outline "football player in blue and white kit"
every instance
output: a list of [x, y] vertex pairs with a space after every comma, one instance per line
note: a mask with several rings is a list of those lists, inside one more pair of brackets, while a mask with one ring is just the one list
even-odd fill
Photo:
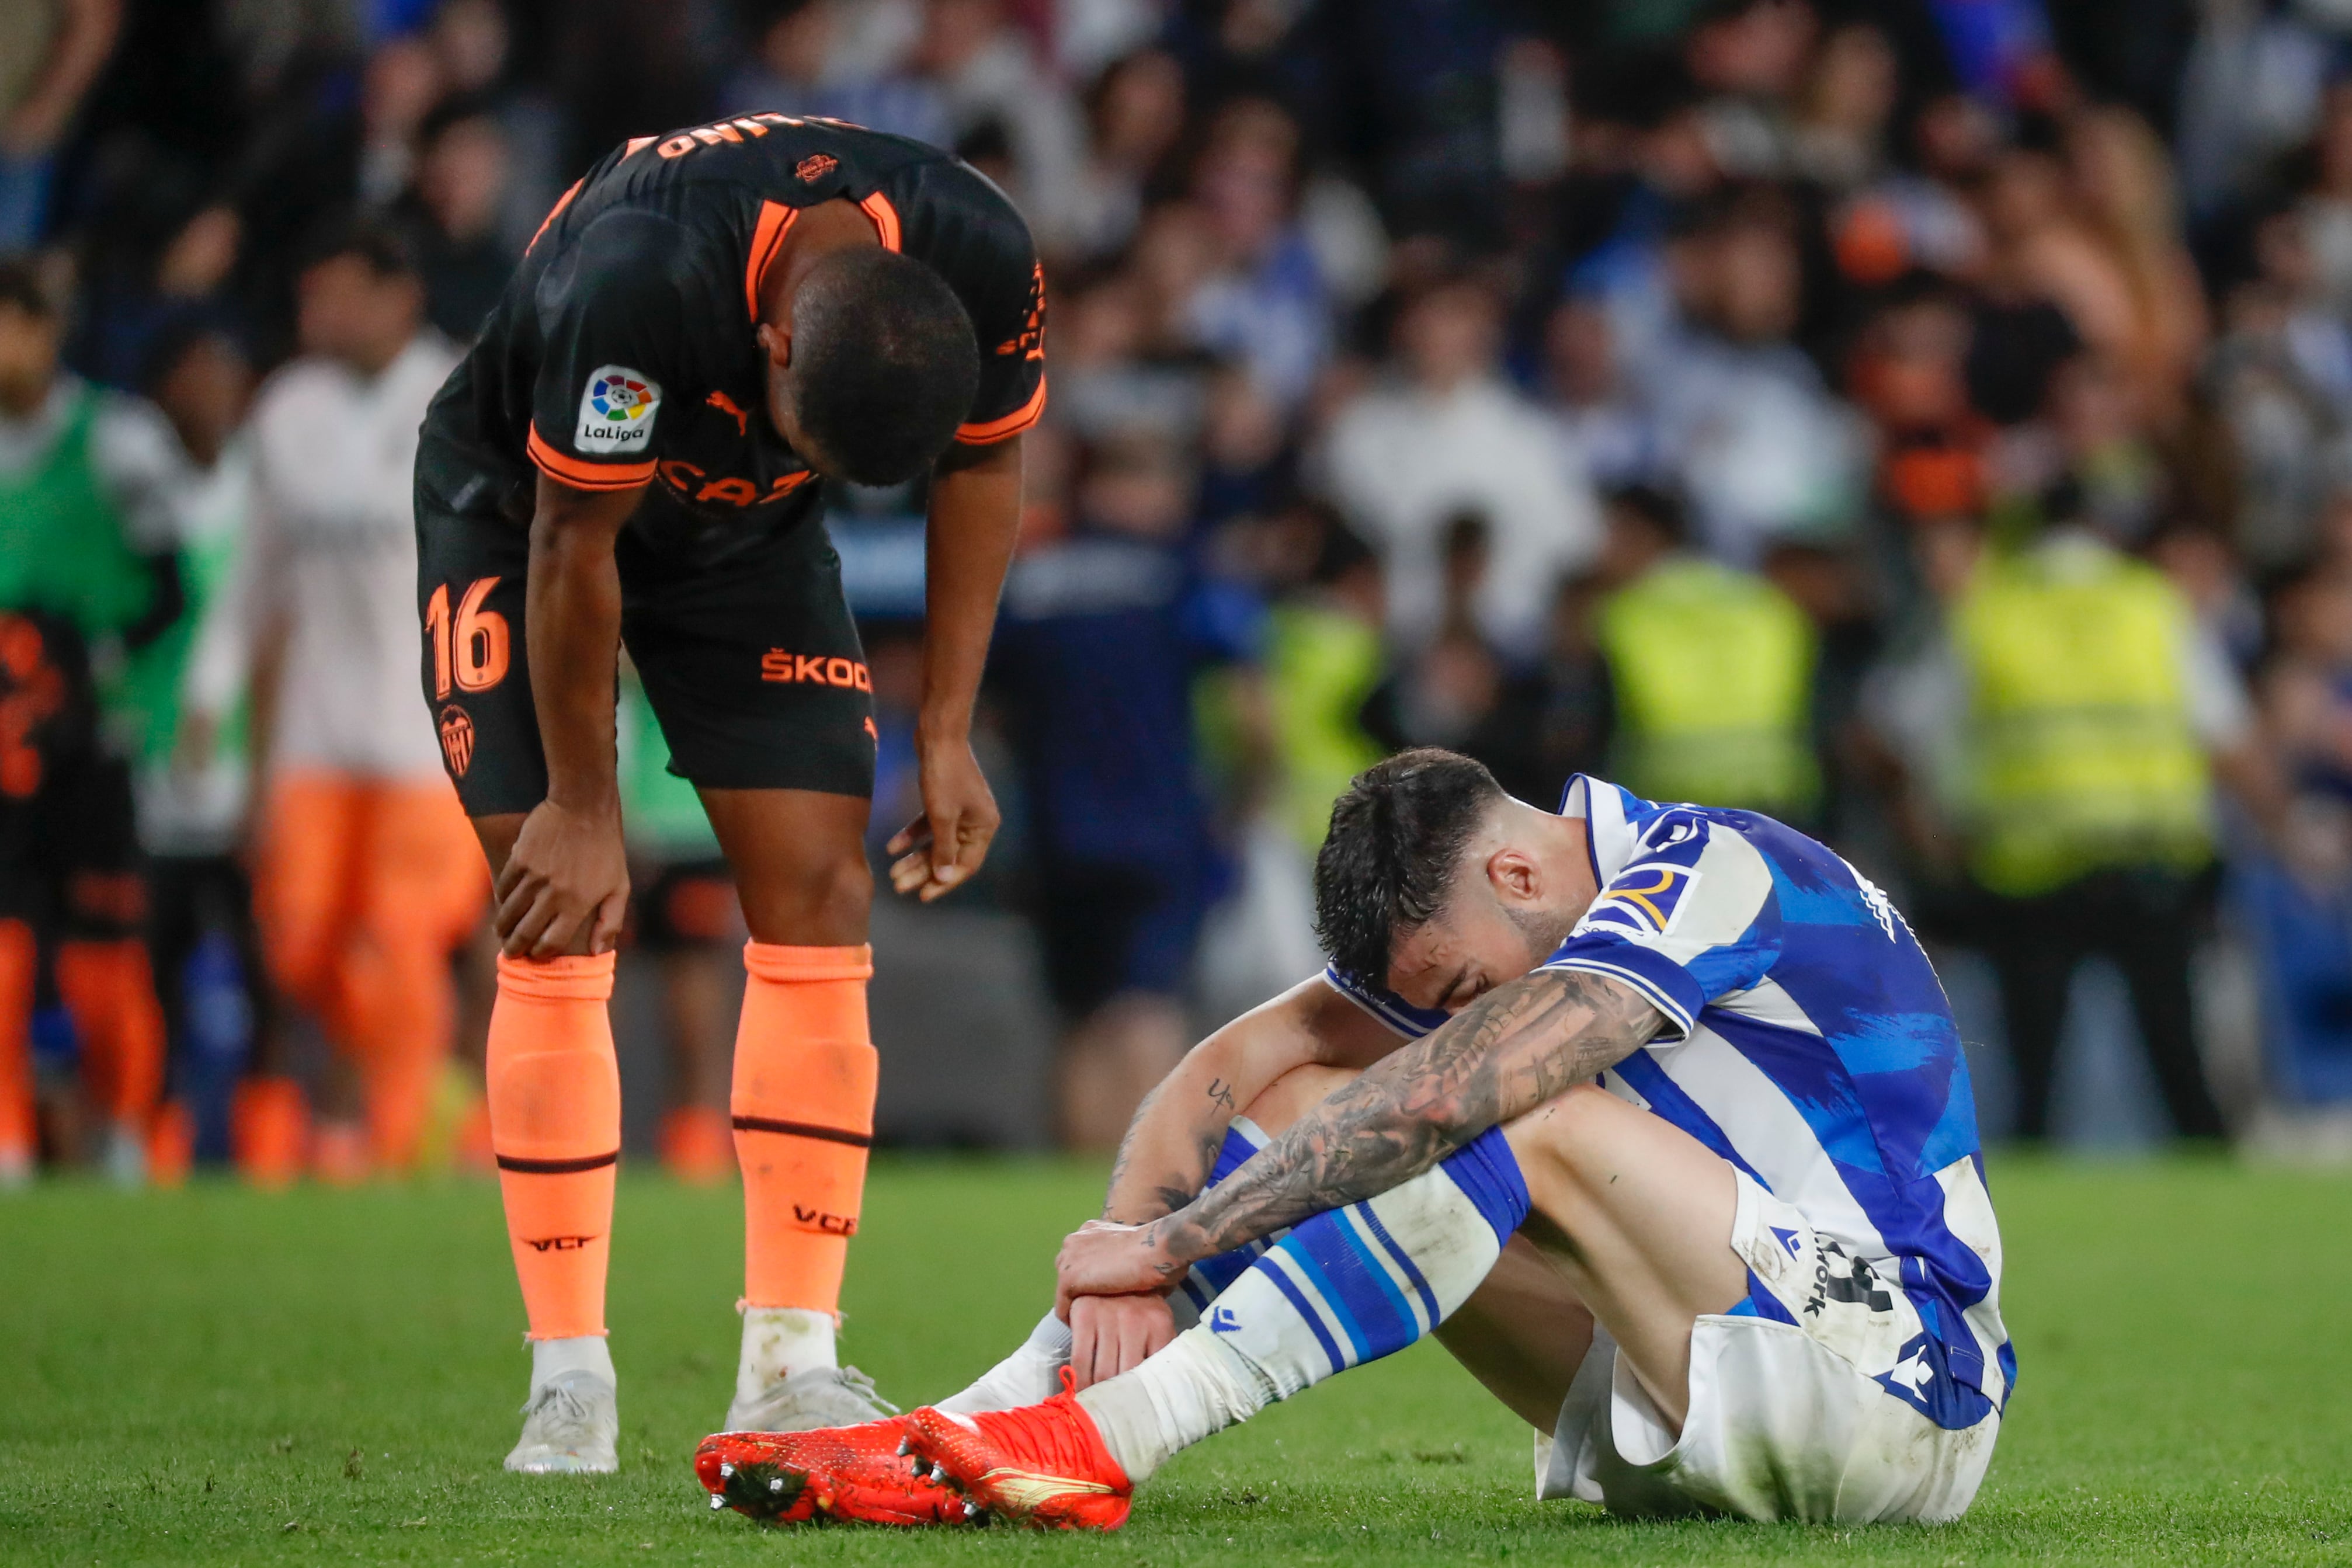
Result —
[[[1983, 1177], [1969, 1073], [1946, 996], [1912, 933], [1881, 892], [1822, 844], [1752, 812], [1652, 803], [1580, 775], [1556, 814], [1512, 800], [1471, 759], [1424, 749], [1364, 773], [1337, 805], [1316, 878], [1328, 971], [1204, 1040], [1137, 1114], [1105, 1213], [1064, 1243], [1057, 1308], [1022, 1348], [956, 1399], [861, 1429], [705, 1443], [704, 1480], [746, 1511], [950, 1521], [991, 1511], [1041, 1525], [1116, 1528], [1133, 1488], [1174, 1452], [1318, 1381], [1434, 1333], [1489, 1389], [1538, 1428], [1537, 1490], [1644, 1514], [1708, 1511], [1757, 1519], [1948, 1521], [1969, 1507], [1988, 1465], [2016, 1365], [1998, 1310], [2000, 1241]], [[1045, 1398], [1066, 1363], [1076, 1389]]]

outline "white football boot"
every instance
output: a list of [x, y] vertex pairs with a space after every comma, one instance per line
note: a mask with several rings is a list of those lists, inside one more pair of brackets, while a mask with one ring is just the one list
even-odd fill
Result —
[[522, 1412], [525, 1421], [519, 1443], [503, 1462], [507, 1470], [532, 1474], [612, 1474], [617, 1470], [616, 1443], [618, 1431], [616, 1390], [613, 1383], [585, 1370], [564, 1373], [534, 1388]]
[[750, 1395], [740, 1389], [729, 1408], [723, 1431], [787, 1433], [860, 1425], [900, 1413], [898, 1407], [878, 1397], [872, 1379], [855, 1367], [817, 1366], [793, 1373]]
[[504, 1461], [506, 1470], [536, 1474], [609, 1474], [617, 1471], [616, 1444], [618, 1432], [616, 1382], [606, 1341], [601, 1335], [532, 1343], [534, 1363], [530, 1394], [521, 1412], [526, 1418], [520, 1441]]

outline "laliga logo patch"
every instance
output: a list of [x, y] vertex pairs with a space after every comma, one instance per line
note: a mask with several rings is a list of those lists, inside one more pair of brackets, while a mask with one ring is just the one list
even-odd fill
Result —
[[1587, 912], [1582, 925], [1617, 929], [1641, 936], [1664, 936], [1674, 928], [1683, 900], [1702, 874], [1687, 867], [1654, 862], [1628, 867], [1603, 892]]
[[658, 385], [637, 371], [625, 367], [609, 365], [595, 371], [589, 380], [580, 408], [574, 444], [583, 455], [598, 456], [633, 452], [648, 447], [662, 394]]

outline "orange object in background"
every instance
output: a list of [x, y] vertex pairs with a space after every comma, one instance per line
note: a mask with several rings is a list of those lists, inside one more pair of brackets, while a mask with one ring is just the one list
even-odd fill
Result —
[[37, 946], [31, 928], [21, 920], [0, 920], [0, 1176], [30, 1171], [37, 1151], [37, 1113], [30, 1046], [30, 1027], [37, 973]]
[[160, 1101], [163, 1080], [166, 1030], [144, 942], [130, 938], [108, 941], [72, 940], [59, 943], [52, 959], [58, 993], [81, 1042], [82, 1073], [91, 1110], [118, 1126], [136, 1131], [142, 1138]]
[[147, 1135], [147, 1176], [152, 1186], [173, 1188], [184, 1186], [193, 1166], [195, 1136], [194, 1121], [186, 1105], [173, 1100], [159, 1108]]
[[659, 1132], [659, 1153], [665, 1169], [677, 1179], [698, 1185], [719, 1185], [734, 1175], [737, 1166], [731, 1122], [729, 1113], [710, 1106], [681, 1106], [666, 1113]]
[[414, 1169], [429, 1118], [436, 1087], [453, 1039], [456, 1003], [448, 960], [481, 915], [489, 891], [481, 856], [452, 789], [442, 779], [399, 781], [306, 770], [284, 773], [271, 784], [256, 875], [256, 915], [271, 977], [286, 996], [312, 1011], [357, 1072], [366, 1107], [365, 1164], [394, 1174]]
[[299, 1085], [290, 1078], [254, 1076], [237, 1084], [231, 1104], [231, 1144], [234, 1164], [248, 1183], [262, 1189], [281, 1189], [293, 1184], [307, 1169], [310, 1136], [307, 1102]]

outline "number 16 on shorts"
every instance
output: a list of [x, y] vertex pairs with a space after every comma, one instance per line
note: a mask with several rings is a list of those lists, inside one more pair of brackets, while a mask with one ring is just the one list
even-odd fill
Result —
[[[493, 575], [475, 580], [462, 590], [453, 613], [450, 584], [437, 585], [427, 602], [424, 616], [425, 632], [431, 643], [436, 701], [446, 705], [455, 692], [479, 693], [494, 688], [508, 674], [511, 655], [509, 625], [505, 615], [483, 607], [501, 579]], [[472, 722], [461, 707], [443, 706], [436, 719], [442, 747], [452, 775], [462, 779], [471, 763], [474, 737]]]

